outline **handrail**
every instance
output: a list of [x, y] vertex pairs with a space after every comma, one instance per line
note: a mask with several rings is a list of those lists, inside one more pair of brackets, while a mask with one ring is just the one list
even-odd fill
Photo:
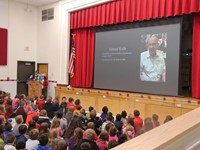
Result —
[[198, 146], [196, 146], [200, 140], [200, 108], [197, 108], [179, 117], [156, 128], [133, 139], [114, 148], [112, 149], [115, 150], [153, 150], [151, 149], [160, 150], [176, 150], [180, 149], [183, 150], [190, 149], [190, 150], [194, 148], [194, 149]]

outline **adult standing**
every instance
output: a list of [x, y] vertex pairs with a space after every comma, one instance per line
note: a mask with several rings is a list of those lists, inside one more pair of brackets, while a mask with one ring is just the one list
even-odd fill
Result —
[[43, 76], [42, 85], [42, 96], [43, 94], [46, 98], [47, 96], [48, 82], [48, 81], [46, 76]]

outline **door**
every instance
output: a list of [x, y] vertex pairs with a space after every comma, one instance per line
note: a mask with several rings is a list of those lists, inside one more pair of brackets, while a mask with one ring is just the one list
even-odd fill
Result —
[[48, 80], [48, 64], [44, 63], [46, 64], [42, 63], [38, 63], [37, 67], [38, 69], [38, 73], [40, 74], [44, 74], [47, 78]]
[[29, 75], [34, 75], [35, 73], [35, 62], [28, 62], [22, 61], [18, 61], [17, 70], [17, 93], [28, 95], [28, 88], [27, 79], [31, 76]]

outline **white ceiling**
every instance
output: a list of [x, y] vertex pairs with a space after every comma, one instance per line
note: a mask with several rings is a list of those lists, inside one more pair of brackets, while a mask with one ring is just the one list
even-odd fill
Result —
[[17, 0], [15, 1], [26, 3], [27, 5], [27, 3], [31, 5], [38, 6], [46, 5], [49, 4], [54, 3], [62, 0]]

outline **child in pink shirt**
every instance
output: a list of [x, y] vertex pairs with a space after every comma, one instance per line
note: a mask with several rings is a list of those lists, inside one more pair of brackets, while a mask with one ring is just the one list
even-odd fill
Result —
[[117, 130], [115, 126], [111, 126], [109, 130], [109, 141], [114, 140], [118, 141], [117, 132]]

